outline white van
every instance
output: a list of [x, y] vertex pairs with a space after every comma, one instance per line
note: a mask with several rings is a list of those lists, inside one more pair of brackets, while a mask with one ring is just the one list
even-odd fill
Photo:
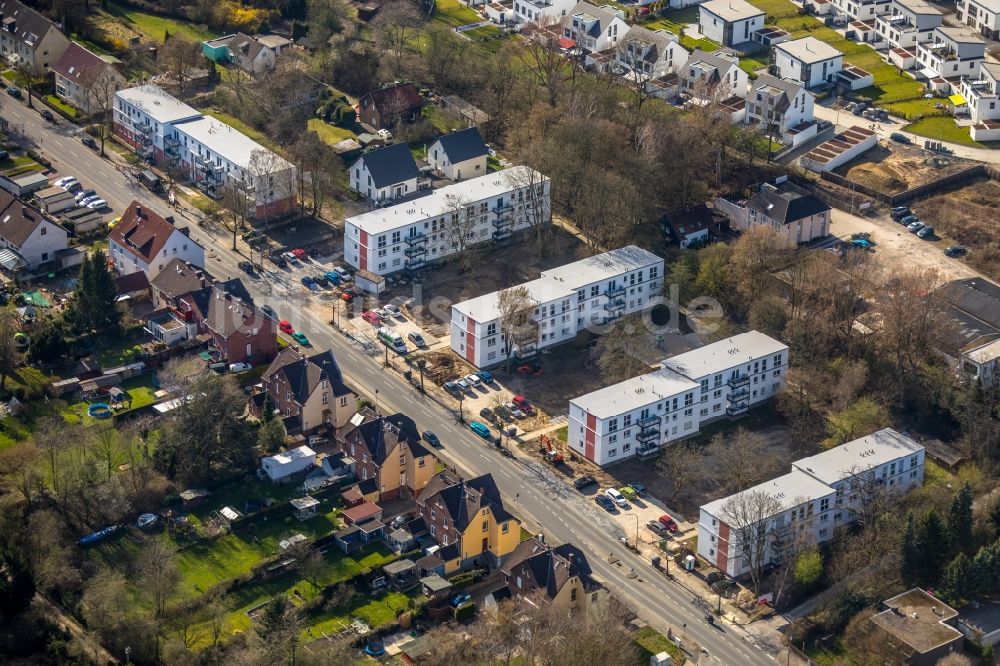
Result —
[[613, 488], [610, 488], [604, 491], [604, 494], [616, 504], [619, 508], [628, 508], [629, 504], [623, 495], [617, 490]]
[[398, 353], [403, 354], [408, 352], [406, 344], [402, 337], [387, 327], [380, 327], [377, 331], [377, 337], [381, 342]]

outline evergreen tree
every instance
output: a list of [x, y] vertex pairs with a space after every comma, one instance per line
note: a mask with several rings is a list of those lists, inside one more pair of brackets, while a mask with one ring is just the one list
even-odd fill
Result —
[[922, 575], [916, 528], [912, 514], [908, 513], [901, 542], [901, 552], [900, 575], [905, 585], [912, 587], [920, 584]]
[[919, 582], [925, 586], [935, 587], [940, 579], [951, 548], [948, 532], [942, 520], [936, 511], [932, 510], [926, 514], [921, 524], [917, 540], [921, 574]]
[[970, 486], [967, 481], [954, 497], [949, 512], [948, 531], [952, 546], [963, 552], [968, 552], [974, 547], [973, 532], [973, 494]]
[[962, 600], [968, 598], [969, 593], [977, 589], [970, 585], [972, 576], [970, 574], [972, 567], [972, 561], [964, 552], [960, 552], [945, 568], [941, 578], [940, 590], [942, 595], [952, 603], [956, 604]]
[[993, 530], [994, 536], [1000, 538], [1000, 499], [998, 499], [994, 505], [990, 512], [990, 522]]
[[276, 416], [276, 411], [273, 400], [269, 392], [264, 395], [265, 396], [262, 407], [261, 421], [266, 422], [271, 420]]
[[31, 339], [27, 353], [30, 361], [51, 362], [57, 361], [65, 355], [65, 347], [64, 332], [61, 325], [54, 323], [49, 323]]
[[102, 250], [97, 250], [91, 255], [85, 257], [81, 265], [77, 286], [69, 313], [76, 329], [82, 332], [116, 332], [120, 326], [121, 314], [117, 305], [117, 286], [106, 256]]

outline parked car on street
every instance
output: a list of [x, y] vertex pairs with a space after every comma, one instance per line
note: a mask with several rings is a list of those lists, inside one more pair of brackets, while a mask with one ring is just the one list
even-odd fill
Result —
[[485, 439], [491, 438], [491, 432], [489, 428], [484, 424], [478, 421], [472, 421], [469, 425], [470, 429], [475, 433], [481, 437]]
[[892, 132], [889, 137], [892, 141], [903, 144], [911, 144], [911, 139], [903, 134], [896, 132]]
[[436, 434], [431, 431], [427, 430], [422, 433], [422, 440], [428, 442], [432, 446], [436, 448], [441, 448], [442, 446], [440, 441]]
[[252, 367], [249, 363], [241, 362], [236, 363], [229, 364], [229, 373], [236, 373], [248, 371], [252, 369]]
[[96, 210], [101, 210], [107, 208], [108, 206], [107, 202], [103, 199], [99, 197], [91, 199], [85, 203], [85, 207]]
[[260, 306], [260, 310], [265, 316], [274, 321], [277, 321], [277, 314], [274, 309], [270, 306], [265, 304]]
[[278, 324], [279, 330], [284, 333], [289, 335], [294, 334], [295, 330], [288, 320], [280, 320]]
[[659, 517], [658, 521], [666, 527], [666, 529], [673, 533], [678, 532], [679, 528], [675, 520], [668, 514], [664, 514]]
[[646, 526], [649, 529], [655, 533], [660, 536], [667, 536], [669, 532], [665, 525], [664, 525], [658, 521], [649, 521]]
[[582, 490], [598, 483], [595, 477], [591, 475], [585, 475], [578, 478], [574, 481], [574, 487], [578, 490]]
[[8, 94], [16, 99], [20, 99], [22, 96], [21, 90], [14, 86], [9, 86], [5, 89]]
[[420, 333], [414, 332], [410, 332], [407, 336], [409, 340], [413, 342], [418, 348], [426, 348], [427, 346], [426, 342]]
[[62, 187], [68, 190], [75, 185], [79, 185], [79, 181], [75, 177], [71, 176], [67, 176], [59, 179], [53, 182], [53, 186]]
[[252, 276], [256, 274], [253, 264], [250, 262], [245, 260], [238, 262], [238, 267], [245, 273]]
[[924, 239], [929, 239], [933, 237], [934, 233], [934, 228], [928, 225], [923, 227], [917, 231], [917, 237]]
[[925, 224], [919, 221], [917, 221], [910, 224], [905, 228], [911, 233], [915, 233], [924, 228]]
[[295, 341], [301, 345], [306, 347], [311, 346], [311, 344], [306, 335], [300, 332], [295, 332], [290, 335]]
[[88, 135], [83, 135], [81, 141], [86, 147], [97, 150], [98, 146], [96, 140], [92, 137]]
[[899, 223], [904, 226], [907, 226], [920, 220], [917, 216], [911, 214], [903, 217], [898, 220]]
[[40, 112], [40, 116], [45, 120], [49, 122], [54, 122], [54, 117], [51, 111], [47, 109], [42, 109]]
[[890, 215], [891, 219], [896, 220], [901, 220], [902, 218], [912, 214], [910, 208], [906, 206], [899, 206], [901, 207], [896, 207], [891, 210]]
[[604, 495], [599, 494], [594, 497], [596, 503], [602, 508], [606, 510], [607, 512], [612, 513], [616, 513], [615, 503], [610, 499]]

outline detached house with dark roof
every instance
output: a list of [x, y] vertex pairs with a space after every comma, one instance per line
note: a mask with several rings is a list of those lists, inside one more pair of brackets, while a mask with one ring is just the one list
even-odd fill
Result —
[[592, 578], [589, 564], [580, 549], [570, 543], [552, 547], [536, 537], [520, 543], [503, 564], [500, 569], [505, 585], [487, 598], [487, 603], [499, 597], [510, 597], [523, 603], [534, 605], [547, 604], [565, 613], [596, 612], [603, 609], [608, 599], [608, 590]]
[[432, 169], [441, 173], [450, 180], [457, 181], [472, 177], [484, 175], [487, 171], [489, 151], [477, 127], [470, 127], [466, 129], [450, 133], [440, 137], [428, 148], [427, 159]]
[[88, 114], [112, 110], [114, 93], [124, 87], [126, 83], [125, 77], [110, 63], [76, 43], [71, 43], [53, 68], [56, 95], [76, 108]]
[[109, 255], [118, 273], [127, 274], [140, 270], [152, 281], [172, 259], [178, 259], [198, 267], [204, 267], [204, 248], [189, 236], [189, 229], [175, 226], [172, 217], [166, 219], [134, 200], [108, 236]]
[[774, 184], [766, 183], [748, 200], [734, 203], [721, 198], [715, 200], [715, 207], [728, 215], [733, 228], [746, 229], [755, 226], [767, 225], [794, 244], [802, 244], [830, 235], [831, 207], [814, 194], [788, 181]]
[[599, 53], [614, 48], [629, 30], [629, 26], [624, 20], [624, 11], [609, 9], [608, 6], [596, 6], [588, 2], [579, 2], [561, 21], [563, 39], [571, 40], [572, 45], [587, 53]]
[[27, 62], [37, 76], [41, 76], [47, 73], [61, 57], [71, 42], [53, 22], [17, 0], [0, 0], [0, 52], [12, 66], [20, 62]]
[[370, 479], [373, 483], [373, 500], [378, 501], [403, 498], [408, 499], [415, 498], [429, 483], [436, 472], [437, 457], [422, 445], [419, 432], [413, 420], [402, 414], [387, 416], [377, 415], [373, 410], [366, 408], [352, 417], [345, 431], [340, 436], [343, 451], [355, 460], [354, 471], [362, 487]]
[[746, 98], [749, 81], [748, 74], [739, 67], [739, 58], [722, 52], [708, 53], [695, 49], [687, 60], [682, 75], [682, 89], [694, 99], [704, 103], [716, 101], [720, 102], [732, 97]]
[[428, 534], [442, 547], [436, 554], [444, 563], [444, 573], [451, 573], [461, 568], [476, 566], [498, 567], [520, 544], [520, 522], [505, 510], [499, 490], [490, 473], [467, 481], [447, 470], [435, 475], [417, 499], [421, 518]]
[[399, 143], [371, 151], [364, 154], [354, 162], [349, 171], [351, 188], [364, 196], [373, 203], [390, 201], [411, 195], [417, 191], [420, 172], [406, 143]]
[[186, 321], [195, 321], [199, 335], [206, 333], [211, 336], [211, 346], [215, 347], [229, 363], [246, 363], [257, 365], [271, 361], [277, 355], [277, 333], [275, 321], [260, 312], [241, 280], [237, 278], [192, 292], [178, 298], [176, 311]]
[[622, 75], [647, 79], [657, 79], [680, 70], [687, 61], [689, 53], [680, 45], [677, 37], [665, 30], [652, 30], [635, 24], [627, 32], [620, 47], [616, 52], [616, 64]]
[[423, 101], [413, 83], [400, 83], [367, 93], [358, 100], [358, 117], [361, 122], [375, 129], [391, 129], [401, 122], [410, 123], [420, 117]]
[[[265, 390], [270, 396], [278, 412], [283, 415], [289, 432], [311, 432], [323, 427], [341, 428], [348, 423], [350, 418], [356, 411], [357, 395], [344, 384], [342, 372], [330, 350], [307, 356], [296, 348], [290, 347], [280, 352], [262, 376], [261, 380]], [[263, 403], [263, 394], [257, 394], [251, 402], [251, 411], [259, 416]]]
[[813, 121], [815, 96], [799, 82], [789, 79], [780, 79], [767, 74], [762, 74], [751, 84], [746, 103], [745, 124], [757, 126], [763, 134], [771, 133], [776, 137], [780, 137], [784, 143], [797, 145], [817, 134], [817, 127]]
[[0, 254], [0, 266], [11, 271], [22, 271], [35, 272], [40, 269], [58, 265], [61, 255], [68, 249], [68, 232], [61, 226], [49, 219], [39, 210], [22, 202], [5, 191], [0, 191]]

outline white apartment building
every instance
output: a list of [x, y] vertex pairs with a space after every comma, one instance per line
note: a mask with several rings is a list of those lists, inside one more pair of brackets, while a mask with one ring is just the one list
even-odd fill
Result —
[[[821, 543], [833, 538], [835, 529], [857, 520], [864, 505], [877, 495], [902, 493], [922, 485], [924, 470], [924, 447], [893, 430], [887, 428], [816, 455], [794, 462], [790, 473], [700, 507], [698, 531], [698, 554], [728, 576], [738, 577], [748, 572], [760, 538], [767, 541], [763, 556], [768, 564], [779, 565], [789, 546], [796, 540], [803, 540], [806, 544]], [[764, 495], [778, 500], [780, 508], [768, 520], [750, 524], [740, 520], [737, 508], [748, 496], [755, 499]]]
[[960, 77], [978, 78], [981, 66], [985, 58], [985, 42], [969, 29], [941, 26], [934, 29], [930, 43], [917, 43], [917, 69], [928, 78], [956, 79]]
[[712, 0], [699, 5], [699, 33], [723, 46], [731, 47], [739, 44], [753, 41], [755, 33], [764, 27], [765, 13], [744, 0]]
[[888, 43], [890, 48], [908, 48], [920, 43], [932, 42], [934, 29], [942, 25], [943, 15], [938, 9], [922, 0], [892, 0], [889, 12], [876, 17], [876, 31], [882, 40]]
[[629, 30], [629, 26], [624, 20], [624, 11], [609, 9], [608, 5], [599, 7], [586, 2], [578, 2], [562, 20], [562, 37], [572, 40], [578, 48], [587, 53], [601, 52], [614, 48]]
[[989, 63], [983, 63], [980, 68], [980, 74], [978, 78], [963, 78], [960, 83], [959, 92], [967, 103], [971, 120], [976, 124], [989, 120], [995, 120], [1000, 119], [1000, 65]]
[[513, 22], [518, 23], [531, 22], [542, 26], [556, 23], [566, 16], [571, 9], [576, 5], [576, 0], [515, 0], [513, 8], [514, 13]]
[[455, 254], [472, 245], [509, 237], [512, 233], [551, 221], [551, 191], [549, 178], [525, 166], [516, 166], [506, 170], [470, 179], [431, 191], [425, 196], [361, 214], [345, 219], [344, 254], [346, 262], [354, 268], [384, 275], [404, 270], [416, 270], [435, 260]]
[[[535, 305], [532, 320], [535, 324], [528, 324], [525, 335], [510, 344], [510, 355], [522, 357], [530, 356], [540, 349], [568, 342], [589, 325], [603, 325], [623, 315], [640, 311], [660, 293], [664, 271], [664, 259], [635, 246], [628, 246], [542, 272], [540, 278], [520, 285], [527, 288]], [[476, 367], [488, 367], [507, 361], [508, 355], [502, 329], [501, 313], [498, 306], [500, 292], [496, 291], [452, 305], [451, 344], [453, 351]]]
[[816, 132], [815, 124], [808, 131], [805, 125], [813, 123], [815, 98], [801, 83], [788, 79], [780, 79], [763, 73], [752, 83], [746, 99], [745, 125], [757, 125], [764, 134], [770, 131], [779, 136], [787, 143], [794, 142], [793, 131], [814, 136]]
[[779, 77], [795, 80], [810, 88], [833, 82], [837, 73], [843, 69], [843, 54], [832, 46], [812, 36], [777, 44], [774, 48], [775, 62]]
[[726, 416], [734, 417], [746, 414], [751, 407], [772, 397], [785, 386], [788, 363], [788, 346], [757, 331], [751, 331], [662, 360], [658, 370], [570, 400], [568, 438], [570, 449], [601, 466], [635, 455], [649, 455], [657, 453], [663, 444], [699, 433], [700, 424]]
[[956, 0], [956, 19], [964, 23], [988, 39], [995, 40], [1000, 39], [1000, 0]]
[[658, 79], [672, 72], [679, 71], [687, 62], [689, 54], [680, 44], [676, 36], [665, 30], [653, 30], [634, 24], [629, 30], [616, 54], [616, 64], [625, 75], [632, 75], [648, 79]]
[[859, 21], [868, 21], [873, 19], [877, 16], [884, 14], [890, 11], [890, 4], [891, 0], [833, 0], [835, 9], [838, 14], [848, 17], [852, 20]]
[[114, 103], [114, 134], [143, 157], [184, 173], [211, 197], [219, 197], [227, 185], [237, 182], [254, 201], [253, 213], [259, 218], [285, 213], [294, 205], [296, 177], [293, 165], [240, 132], [176, 99], [155, 85], [146, 84], [116, 92]]

